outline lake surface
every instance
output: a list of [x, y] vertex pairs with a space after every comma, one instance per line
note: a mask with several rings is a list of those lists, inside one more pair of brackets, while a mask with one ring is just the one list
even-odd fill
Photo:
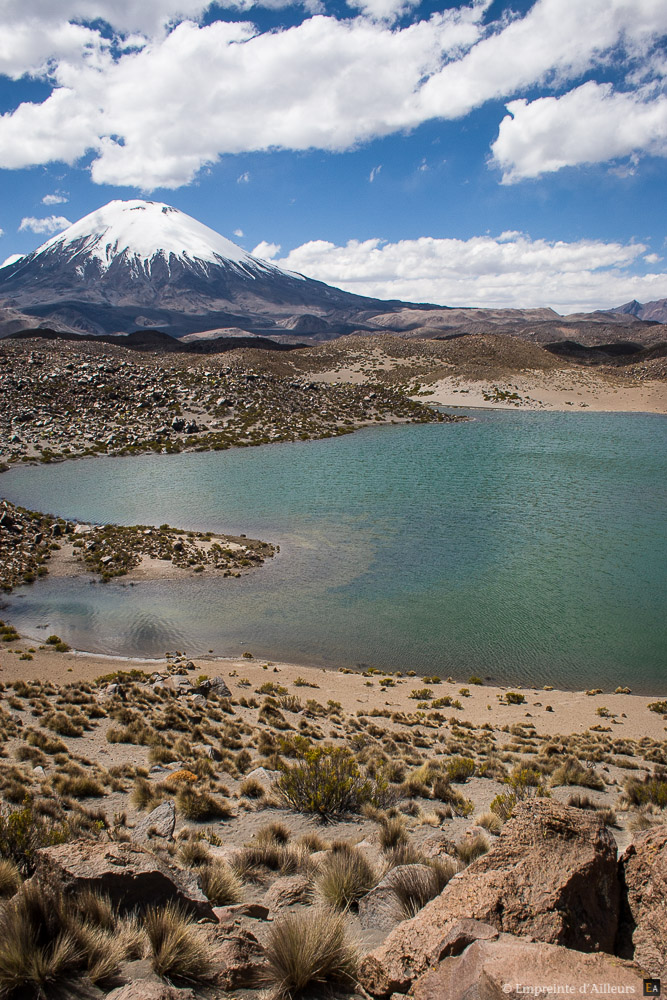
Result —
[[246, 648], [261, 657], [332, 666], [363, 664], [467, 679], [471, 672], [503, 682], [571, 687], [629, 685], [634, 691], [658, 694], [667, 690], [666, 542], [667, 419], [641, 414], [582, 414], [476, 411], [469, 422], [451, 425], [407, 425], [369, 429], [342, 438], [213, 453], [98, 459], [10, 470], [0, 478], [0, 494], [27, 507], [93, 522], [142, 523], [246, 534], [281, 544], [279, 557], [238, 581], [212, 576], [131, 586], [122, 578], [104, 586], [90, 580], [43, 580], [8, 595], [3, 616], [36, 638], [55, 631], [76, 648], [123, 655], [160, 656], [174, 647], [196, 654], [237, 655]]

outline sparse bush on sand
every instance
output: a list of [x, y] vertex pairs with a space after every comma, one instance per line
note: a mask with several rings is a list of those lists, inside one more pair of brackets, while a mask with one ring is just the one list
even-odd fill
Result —
[[291, 765], [283, 764], [281, 774], [276, 783], [276, 791], [283, 800], [296, 811], [315, 814], [326, 820], [349, 813], [359, 812], [364, 803], [382, 804], [383, 797], [386, 793], [387, 783], [382, 779], [371, 779], [364, 775], [350, 751], [344, 747], [312, 747], [305, 751], [301, 760]]

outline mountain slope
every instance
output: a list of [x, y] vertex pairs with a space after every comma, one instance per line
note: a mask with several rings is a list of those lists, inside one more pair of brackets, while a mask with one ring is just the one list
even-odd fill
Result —
[[236, 327], [251, 331], [282, 330], [284, 325], [301, 333], [327, 334], [330, 324], [345, 328], [329, 333], [346, 332], [347, 325], [363, 323], [363, 316], [393, 308], [393, 304], [350, 294], [256, 258], [213, 230], [176, 209], [158, 202], [135, 201], [114, 201], [78, 221], [30, 254], [0, 269], [0, 297], [2, 304], [38, 318], [45, 324], [78, 332], [113, 333], [160, 326], [174, 336], [216, 328]]
[[667, 298], [655, 300], [642, 304], [635, 300], [610, 310], [611, 312], [634, 316], [640, 320], [654, 322], [663, 324], [667, 322]]

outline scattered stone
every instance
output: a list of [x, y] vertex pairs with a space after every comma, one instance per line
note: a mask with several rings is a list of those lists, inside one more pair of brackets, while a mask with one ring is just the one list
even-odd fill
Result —
[[279, 878], [273, 883], [264, 896], [264, 903], [272, 912], [298, 903], [309, 903], [312, 895], [312, 880], [299, 874]]
[[246, 918], [264, 921], [269, 919], [269, 910], [268, 906], [258, 903], [241, 903], [220, 907], [214, 907], [214, 913], [221, 924], [226, 924], [234, 921], [240, 918]]

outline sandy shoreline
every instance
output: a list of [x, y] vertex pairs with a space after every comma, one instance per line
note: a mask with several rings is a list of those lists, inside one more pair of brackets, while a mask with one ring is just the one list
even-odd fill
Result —
[[[553, 736], [580, 733], [597, 726], [614, 738], [666, 740], [667, 724], [662, 715], [648, 708], [649, 703], [665, 698], [666, 690], [653, 695], [616, 694], [608, 691], [589, 696], [585, 691], [548, 690], [525, 686], [478, 685], [444, 678], [435, 685], [422, 676], [396, 675], [315, 667], [251, 658], [202, 656], [193, 658], [195, 674], [222, 675], [235, 696], [241, 696], [249, 686], [238, 682], [247, 678], [252, 688], [267, 681], [274, 681], [303, 697], [339, 701], [346, 712], [416, 713], [439, 710], [447, 721], [453, 718], [479, 726], [487, 723], [495, 728], [530, 723], [538, 733]], [[101, 676], [120, 670], [141, 670], [149, 675], [164, 669], [167, 660], [132, 658], [73, 651], [60, 653], [48, 648], [39, 650], [31, 641], [23, 639], [0, 647], [0, 680], [7, 684], [19, 679], [49, 681], [58, 684], [81, 681], [90, 682]], [[524, 704], [504, 704], [507, 690], [523, 694]], [[437, 699], [448, 698], [460, 702], [461, 708], [437, 705]], [[425, 688], [432, 692], [425, 701], [410, 695]], [[20, 660], [20, 652], [33, 647], [32, 660]]]
[[[605, 383], [584, 373], [564, 372], [550, 373], [547, 378], [541, 373], [528, 373], [524, 375], [512, 375], [505, 379], [478, 381], [452, 376], [427, 385], [424, 391], [429, 394], [412, 397], [443, 406], [557, 411], [632, 412], [667, 414], [667, 385], [659, 381], [651, 381], [639, 386]], [[505, 393], [519, 398], [500, 398]]]

